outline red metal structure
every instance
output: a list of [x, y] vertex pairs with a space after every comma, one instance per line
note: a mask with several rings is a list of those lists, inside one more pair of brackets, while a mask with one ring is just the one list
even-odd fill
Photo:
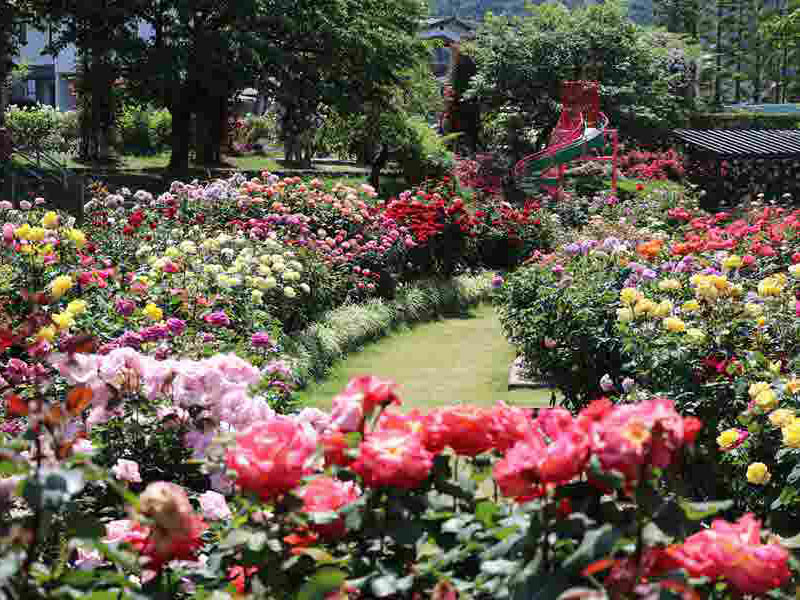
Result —
[[[567, 164], [573, 160], [588, 161], [612, 161], [612, 191], [617, 194], [617, 174], [618, 134], [617, 130], [608, 128], [608, 119], [600, 110], [599, 82], [593, 81], [566, 81], [561, 84], [562, 111], [557, 124], [550, 137], [548, 146], [541, 151], [521, 159], [514, 168], [514, 176], [528, 184], [537, 184], [553, 195], [557, 195], [561, 188]], [[600, 156], [589, 152], [603, 150], [610, 141], [613, 150], [610, 155]]]

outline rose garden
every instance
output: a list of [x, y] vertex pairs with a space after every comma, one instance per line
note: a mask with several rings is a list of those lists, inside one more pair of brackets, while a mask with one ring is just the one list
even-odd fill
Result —
[[[428, 129], [385, 161], [403, 172], [398, 185], [327, 175], [256, 173], [178, 177], [155, 192], [94, 180], [77, 210], [65, 210], [58, 198], [35, 195], [0, 200], [0, 590], [2, 599], [179, 600], [283, 599], [571, 600], [795, 598], [800, 584], [800, 213], [767, 160], [746, 168], [731, 160], [700, 163], [664, 129], [660, 141], [636, 133], [688, 110], [672, 75], [656, 78], [670, 62], [652, 49], [655, 33], [638, 29], [614, 3], [572, 11], [548, 5], [520, 22], [488, 17], [466, 49], [477, 75], [460, 89], [456, 73], [444, 96], [444, 138]], [[518, 45], [536, 49], [541, 78], [547, 61], [586, 60], [571, 32], [587, 30], [599, 15], [634, 38], [596, 41], [593, 51], [630, 44], [598, 80], [572, 82], [557, 69], [548, 84], [489, 80], [500, 61], [513, 73]], [[496, 323], [523, 374], [542, 388], [497, 396], [483, 389], [466, 403], [446, 382], [480, 370], [479, 359], [511, 366], [488, 338], [445, 337], [457, 319]], [[436, 345], [426, 368], [441, 387], [432, 405], [409, 402], [394, 370], [414, 352], [413, 340]], [[546, 127], [531, 121], [518, 131], [539, 132], [539, 149], [512, 135], [513, 114], [495, 98], [522, 93], [515, 108], [533, 115], [531, 88], [559, 104]], [[340, 367], [384, 343], [391, 358], [344, 377], [331, 400], [313, 395]], [[328, 116], [319, 140], [352, 135], [344, 116]], [[625, 92], [651, 103], [644, 116], [625, 122]], [[468, 343], [470, 362], [452, 374], [441, 364]], [[475, 105], [486, 112], [474, 147], [466, 121]], [[575, 56], [551, 56], [543, 39], [551, 34]], [[402, 335], [412, 341], [410, 353], [391, 355]], [[34, 117], [9, 110], [10, 129]], [[618, 91], [633, 77], [649, 91]], [[708, 200], [721, 190], [731, 200], [724, 208]]]

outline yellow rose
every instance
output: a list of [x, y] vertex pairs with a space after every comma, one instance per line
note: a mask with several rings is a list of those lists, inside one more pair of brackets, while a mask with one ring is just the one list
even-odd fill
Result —
[[67, 235], [70, 240], [75, 244], [76, 248], [80, 249], [84, 247], [86, 243], [86, 236], [81, 230], [77, 229], [70, 229]]
[[72, 278], [66, 275], [62, 275], [55, 278], [50, 285], [53, 296], [56, 300], [62, 297], [67, 291], [73, 287], [74, 283]]
[[54, 338], [55, 338], [56, 332], [55, 328], [51, 326], [42, 327], [37, 333], [36, 338], [45, 340], [48, 342], [53, 342]]
[[154, 321], [160, 321], [163, 317], [163, 311], [153, 303], [148, 303], [143, 310], [143, 314], [149, 318]]
[[673, 305], [671, 301], [667, 300], [663, 300], [656, 306], [653, 312], [654, 316], [662, 318], [666, 317], [670, 315], [673, 309]]
[[785, 425], [782, 429], [783, 445], [794, 448], [800, 448], [800, 421], [793, 419], [789, 424]]
[[27, 223], [25, 223], [14, 230], [14, 234], [18, 239], [27, 240], [31, 230], [31, 226]]
[[642, 298], [635, 304], [633, 309], [634, 315], [638, 316], [642, 314], [650, 313], [654, 311], [656, 307], [655, 303], [651, 300], [646, 298]]
[[74, 319], [73, 315], [67, 312], [62, 312], [51, 316], [52, 321], [56, 324], [59, 329], [67, 329], [73, 325], [74, 325]]
[[709, 278], [709, 282], [715, 287], [721, 291], [727, 290], [730, 284], [729, 283], [726, 276], [715, 275], [711, 275]]
[[783, 427], [790, 424], [795, 416], [790, 409], [781, 409], [777, 409], [771, 412], [768, 418], [771, 424], [776, 427]]
[[633, 312], [631, 309], [632, 308], [624, 307], [616, 310], [618, 322], [625, 323], [632, 321], [634, 317]]
[[676, 290], [680, 289], [681, 285], [680, 281], [673, 279], [666, 279], [659, 282], [658, 286], [660, 290], [665, 291], [669, 291]]
[[87, 305], [86, 301], [78, 299], [79, 300], [74, 300], [69, 303], [66, 308], [66, 311], [74, 316], [77, 316], [87, 311]]
[[748, 392], [751, 398], [754, 398], [763, 391], [770, 389], [770, 384], [765, 382], [757, 382], [750, 385], [748, 389]]
[[778, 402], [775, 394], [772, 389], [766, 389], [758, 394], [755, 399], [757, 406], [764, 411], [769, 411], [776, 408]]
[[697, 312], [700, 308], [700, 304], [695, 300], [691, 300], [686, 302], [682, 305], [682, 311], [688, 313]]
[[623, 304], [630, 305], [635, 303], [641, 296], [641, 292], [634, 288], [626, 287], [621, 290], [620, 295], [620, 299]]
[[701, 329], [697, 328], [688, 328], [685, 333], [686, 337], [690, 343], [694, 343], [698, 344], [703, 343], [706, 339], [706, 335]]
[[735, 255], [727, 256], [723, 262], [723, 266], [728, 269], [740, 268], [744, 264], [740, 256]]
[[663, 320], [662, 324], [664, 328], [671, 332], [676, 333], [684, 332], [686, 330], [686, 326], [684, 322], [677, 318], [673, 317], [669, 317]]
[[757, 289], [759, 296], [765, 297], [776, 296], [780, 294], [782, 290], [782, 285], [779, 278], [775, 277], [768, 277], [759, 282]]
[[740, 433], [734, 429], [728, 429], [719, 434], [719, 435], [716, 439], [717, 444], [721, 450], [725, 450], [731, 447], [734, 443], [738, 441], [740, 437]]
[[746, 476], [749, 483], [759, 485], [765, 485], [771, 479], [771, 475], [767, 467], [764, 463], [757, 462], [749, 465], [748, 467]]
[[41, 227], [32, 227], [28, 234], [28, 240], [31, 241], [38, 242], [42, 241], [45, 237], [47, 233], [45, 229]]
[[47, 211], [42, 219], [42, 224], [45, 228], [50, 229], [54, 229], [58, 226], [59, 218], [56, 212], [52, 211]]
[[717, 288], [713, 285], [709, 283], [704, 283], [696, 286], [695, 292], [697, 296], [711, 300], [718, 298], [719, 292]]

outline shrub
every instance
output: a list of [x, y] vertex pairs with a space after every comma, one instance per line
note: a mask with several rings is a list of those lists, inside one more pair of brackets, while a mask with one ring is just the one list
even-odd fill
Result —
[[73, 154], [77, 153], [79, 141], [81, 136], [80, 127], [80, 116], [78, 111], [67, 111], [59, 113], [59, 121], [60, 150], [65, 153]]
[[127, 153], [140, 154], [152, 154], [155, 150], [150, 133], [150, 112], [148, 108], [136, 105], [125, 105], [121, 111], [117, 123], [117, 130], [119, 135], [120, 151]]
[[52, 107], [44, 105], [26, 108], [20, 108], [12, 105], [8, 109], [5, 116], [6, 127], [10, 131], [14, 145], [30, 150], [37, 156], [42, 153], [58, 151], [62, 142], [60, 134], [60, 117], [58, 112]]
[[414, 116], [406, 119], [407, 138], [401, 142], [401, 146], [396, 156], [407, 181], [412, 184], [416, 184], [427, 178], [436, 178], [449, 174], [455, 166], [455, 156], [447, 147], [444, 140], [423, 120]]
[[172, 116], [168, 109], [163, 108], [152, 111], [149, 118], [148, 126], [150, 133], [150, 139], [153, 146], [158, 150], [169, 147], [171, 143], [172, 127]]
[[624, 362], [622, 344], [615, 334], [615, 308], [613, 304], [627, 276], [627, 271], [619, 266], [613, 258], [598, 254], [591, 256], [581, 256], [570, 262], [565, 270], [563, 266], [537, 265], [523, 268], [509, 276], [499, 296], [502, 302], [499, 312], [504, 329], [510, 341], [517, 346], [527, 365], [564, 394], [563, 404], [573, 410], [578, 410], [601, 394], [600, 381], [605, 374], [620, 375]]

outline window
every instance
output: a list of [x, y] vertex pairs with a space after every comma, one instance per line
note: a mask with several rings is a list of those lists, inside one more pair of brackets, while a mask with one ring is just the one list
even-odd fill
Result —
[[16, 25], [17, 31], [17, 35], [19, 36], [20, 42], [23, 46], [27, 44], [27, 27], [25, 23], [20, 23]]
[[451, 50], [447, 47], [439, 47], [434, 49], [434, 62], [440, 64], [449, 64], [451, 55]]

